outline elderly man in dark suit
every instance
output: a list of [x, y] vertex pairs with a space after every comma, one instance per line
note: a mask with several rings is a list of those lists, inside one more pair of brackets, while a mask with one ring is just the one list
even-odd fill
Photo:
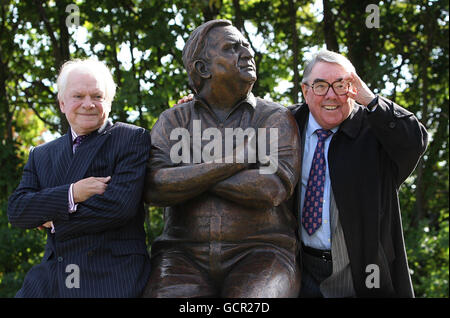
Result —
[[383, 97], [375, 95], [359, 77], [350, 61], [340, 54], [325, 50], [315, 55], [305, 69], [301, 88], [307, 103], [292, 106], [291, 110], [298, 123], [302, 140], [301, 154], [303, 161], [299, 184], [296, 191], [296, 200], [302, 244], [302, 285], [300, 297], [410, 297], [414, 296], [405, 251], [398, 195], [399, 187], [411, 173], [427, 146], [428, 136], [426, 129], [411, 112]]
[[141, 199], [146, 165], [150, 148], [150, 134], [145, 129], [122, 123], [113, 124], [107, 120], [116, 88], [109, 69], [101, 62], [89, 59], [70, 61], [64, 64], [58, 78], [58, 96], [61, 111], [65, 114], [71, 128], [67, 134], [55, 140], [31, 149], [20, 184], [9, 199], [8, 215], [11, 225], [26, 229], [47, 228], [48, 234], [43, 261], [31, 269], [26, 276], [22, 287], [15, 297], [137, 297], [142, 293], [149, 276], [149, 258], [145, 242], [143, 203]]

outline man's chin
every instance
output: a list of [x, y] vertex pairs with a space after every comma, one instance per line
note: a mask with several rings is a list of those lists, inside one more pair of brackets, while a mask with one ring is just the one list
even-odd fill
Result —
[[254, 84], [252, 83], [256, 82], [257, 78], [256, 73], [257, 72], [253, 71], [249, 73], [249, 81], [253, 82], [251, 83]]
[[80, 127], [83, 132], [85, 132], [82, 134], [88, 134], [93, 132], [99, 129], [102, 125], [102, 123], [95, 123], [97, 124], [88, 125], [84, 125]]
[[241, 77], [245, 80], [252, 84], [257, 81], [256, 71], [252, 69], [242, 69], [240, 73], [241, 73]]
[[253, 86], [256, 81], [256, 76], [254, 77], [250, 77], [246, 79], [246, 82], [249, 86], [250, 84], [252, 88]]

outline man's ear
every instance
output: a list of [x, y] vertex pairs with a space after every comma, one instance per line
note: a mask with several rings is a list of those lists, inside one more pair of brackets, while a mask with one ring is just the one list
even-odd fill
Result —
[[212, 75], [206, 62], [202, 60], [197, 60], [195, 61], [194, 62], [194, 68], [199, 76], [205, 79], [211, 78]]
[[62, 99], [59, 99], [59, 104], [61, 112], [64, 113], [64, 103]]
[[307, 91], [309, 87], [306, 84], [302, 83], [301, 82], [301, 87], [303, 95], [303, 97], [306, 103], [306, 101]]

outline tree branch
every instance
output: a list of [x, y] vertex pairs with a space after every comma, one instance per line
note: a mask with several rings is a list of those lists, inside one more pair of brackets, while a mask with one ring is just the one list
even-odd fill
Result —
[[57, 39], [56, 38], [54, 34], [54, 31], [47, 17], [44, 7], [42, 6], [42, 2], [38, 0], [34, 1], [38, 9], [39, 13], [40, 16], [43, 21], [48, 34], [54, 47], [53, 51], [55, 55], [55, 57], [57, 61], [61, 61], [60, 50]]

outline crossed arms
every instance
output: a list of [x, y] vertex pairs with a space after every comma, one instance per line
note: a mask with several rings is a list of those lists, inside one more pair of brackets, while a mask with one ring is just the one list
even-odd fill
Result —
[[[32, 150], [25, 168], [20, 185], [10, 197], [8, 207], [8, 216], [11, 224], [22, 228], [36, 228], [52, 220], [56, 229], [56, 240], [64, 240], [76, 236], [100, 232], [121, 226], [136, 215], [141, 199], [141, 191], [144, 181], [145, 167], [150, 147], [150, 140], [148, 132], [142, 133], [143, 129], [135, 132], [133, 137], [128, 140], [125, 147], [121, 147], [116, 156], [107, 159], [114, 167], [111, 179], [105, 178], [87, 178], [77, 181], [74, 193], [75, 203], [79, 203], [76, 212], [69, 213], [68, 196], [69, 184], [46, 187], [42, 185], [43, 176], [50, 172], [46, 169], [38, 168], [36, 161], [48, 161], [49, 151], [43, 151], [36, 153], [37, 148]], [[82, 190], [78, 192], [77, 187], [81, 186]]]
[[220, 163], [202, 163], [179, 166], [172, 163], [169, 155], [172, 144], [168, 141], [171, 128], [166, 117], [168, 112], [163, 113], [158, 121], [152, 129], [152, 149], [149, 161], [144, 197], [145, 201], [154, 205], [163, 206], [172, 206], [194, 198], [203, 193], [208, 192], [226, 199], [251, 208], [268, 208], [277, 206], [288, 198], [292, 193], [298, 177], [300, 168], [299, 155], [299, 140], [297, 126], [294, 119], [289, 112], [285, 111], [273, 116], [265, 122], [265, 127], [278, 127], [278, 170], [273, 174], [261, 174], [257, 164], [229, 162], [225, 160]]

